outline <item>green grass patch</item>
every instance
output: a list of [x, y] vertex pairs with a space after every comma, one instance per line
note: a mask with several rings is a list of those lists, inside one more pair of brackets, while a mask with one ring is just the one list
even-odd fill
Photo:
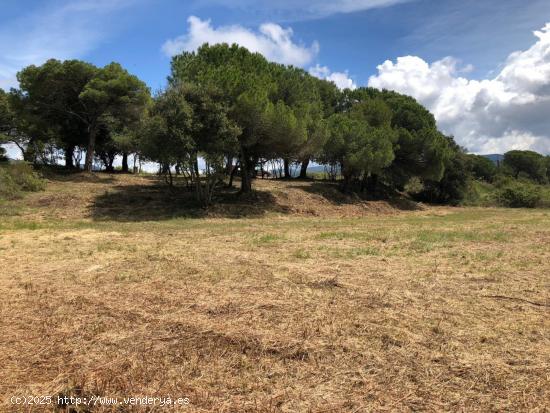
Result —
[[259, 246], [263, 246], [273, 244], [286, 239], [284, 235], [268, 233], [260, 236], [253, 241], [253, 244]]

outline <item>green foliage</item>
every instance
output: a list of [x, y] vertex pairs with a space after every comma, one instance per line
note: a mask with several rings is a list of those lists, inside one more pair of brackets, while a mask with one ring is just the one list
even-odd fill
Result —
[[368, 122], [368, 118], [364, 116], [364, 111], [348, 113], [333, 114], [329, 119], [330, 136], [325, 147], [325, 161], [330, 164], [337, 164], [341, 166], [341, 170], [344, 177], [344, 185], [346, 190], [353, 179], [367, 178], [369, 175], [378, 173], [392, 162], [394, 156], [392, 148], [392, 142], [394, 138], [393, 132], [386, 124], [374, 122], [381, 127], [371, 126]]
[[88, 63], [76, 60], [59, 61], [52, 59], [40, 66], [29, 65], [17, 74], [21, 89], [12, 92], [10, 98], [12, 107], [17, 116], [17, 130], [28, 138], [25, 147], [34, 141], [56, 141], [66, 152], [67, 163], [72, 162], [70, 157], [75, 146], [86, 147], [86, 167], [90, 170], [94, 154], [97, 135], [101, 133], [108, 137], [110, 132], [104, 130], [114, 124], [122, 124], [128, 128], [139, 119], [149, 98], [149, 92], [145, 84], [136, 77], [131, 75], [117, 63], [112, 63], [102, 68], [98, 68]]
[[402, 190], [407, 182], [413, 177], [418, 177], [424, 180], [437, 181], [442, 179], [446, 164], [452, 155], [452, 151], [446, 139], [437, 129], [433, 115], [411, 97], [387, 90], [380, 91], [372, 88], [360, 88], [353, 91], [347, 91], [342, 103], [344, 111], [363, 112], [368, 123], [373, 126], [388, 125], [394, 132], [393, 144], [394, 160], [381, 173], [383, 180], [391, 187]]
[[[469, 155], [450, 138], [445, 137], [437, 128], [434, 116], [414, 99], [396, 92], [365, 87], [341, 92], [331, 82], [315, 78], [302, 69], [269, 62], [261, 55], [234, 44], [204, 45], [195, 52], [185, 52], [173, 58], [167, 88], [152, 99], [146, 85], [115, 62], [102, 68], [77, 60], [60, 61], [52, 59], [40, 66], [29, 66], [18, 73], [20, 88], [7, 94], [0, 89], [0, 143], [13, 142], [19, 146], [26, 160], [49, 162], [47, 158], [61, 148], [70, 167], [73, 155], [86, 150], [86, 167], [90, 169], [95, 155], [112, 171], [115, 157], [122, 154], [125, 167], [130, 152], [160, 164], [160, 169], [172, 183], [172, 170], [181, 175], [188, 187], [195, 188], [198, 202], [208, 205], [216, 188], [225, 177], [240, 173], [242, 193], [250, 191], [258, 165], [282, 163], [288, 178], [290, 164], [301, 163], [300, 176], [305, 178], [309, 161], [315, 161], [326, 165], [331, 179], [343, 179], [344, 190], [387, 192], [405, 190], [420, 200], [439, 203], [484, 202], [488, 196], [477, 194], [480, 182], [495, 184], [504, 203], [513, 198], [529, 198], [530, 188], [519, 188], [503, 180], [505, 175], [546, 184], [550, 174], [550, 158], [530, 151], [511, 151], [506, 154], [502, 167], [498, 168], [484, 157]], [[6, 185], [15, 185], [14, 178], [5, 178]], [[234, 159], [238, 158], [238, 167], [233, 168]]]
[[12, 199], [21, 196], [23, 192], [34, 192], [43, 190], [45, 187], [45, 182], [34, 171], [30, 165], [25, 162], [16, 162], [0, 166], [0, 198], [5, 199]]
[[498, 170], [496, 165], [491, 160], [484, 156], [469, 154], [467, 157], [468, 164], [468, 168], [471, 172], [474, 178], [488, 182], [492, 182], [495, 178], [497, 174]]
[[86, 110], [82, 105], [79, 95], [87, 84], [96, 74], [99, 69], [88, 63], [76, 60], [68, 60], [63, 62], [52, 59], [40, 66], [31, 65], [20, 71], [17, 75], [21, 89], [12, 91], [10, 97], [10, 102], [18, 120], [16, 127], [20, 135], [25, 136], [29, 141], [20, 146], [32, 147], [35, 142], [47, 142], [55, 140], [59, 146], [65, 149], [86, 145], [88, 137]]
[[508, 207], [519, 208], [523, 207], [528, 208], [534, 208], [541, 201], [542, 195], [540, 187], [528, 182], [523, 182], [515, 181], [507, 184], [498, 189], [495, 195], [495, 197], [499, 205]]
[[192, 124], [192, 108], [186, 100], [185, 95], [174, 88], [172, 88], [156, 97], [147, 117], [142, 124], [138, 135], [140, 152], [145, 158], [169, 166], [176, 164], [180, 160], [186, 159], [193, 148], [190, 135]]
[[509, 169], [513, 176], [517, 178], [522, 174], [526, 176], [530, 179], [537, 182], [542, 183], [548, 182], [547, 173], [547, 161], [544, 156], [532, 151], [526, 151], [514, 150], [505, 153], [503, 162], [504, 166]]
[[[196, 52], [179, 54], [172, 60], [172, 72], [169, 80], [171, 85], [183, 82], [188, 82], [219, 91], [223, 95], [228, 108], [228, 117], [235, 125], [239, 131], [235, 146], [227, 152], [238, 156], [241, 164], [242, 192], [251, 190], [251, 175], [258, 160], [278, 157], [287, 159], [313, 156], [324, 142], [325, 130], [322, 122], [323, 104], [317, 81], [303, 70], [268, 62], [263, 56], [236, 45], [221, 44], [212, 46], [204, 45]], [[325, 90], [323, 96], [329, 99], [329, 93]]]
[[467, 161], [467, 156], [462, 148], [457, 145], [452, 137], [448, 137], [447, 141], [450, 152], [450, 156], [445, 158], [444, 171], [442, 178], [439, 180], [424, 180], [424, 190], [415, 195], [415, 199], [426, 202], [448, 204], [458, 204], [466, 195], [468, 190], [469, 178]]
[[13, 199], [21, 196], [21, 190], [15, 182], [12, 176], [4, 166], [0, 166], [0, 199]]
[[[227, 116], [227, 106], [222, 96], [213, 90], [186, 83], [174, 84], [157, 96], [137, 135], [137, 149], [147, 159], [159, 162], [171, 179], [171, 167], [176, 166], [180, 171], [185, 172], [195, 187], [198, 201], [207, 206], [210, 202], [214, 188], [223, 175], [224, 165], [224, 154], [236, 146], [236, 136], [241, 132]], [[197, 162], [199, 154], [203, 157], [206, 165], [202, 175]]]
[[13, 127], [13, 121], [14, 123], [13, 114], [9, 106], [8, 95], [4, 91], [4, 90], [0, 88], [0, 143], [2, 139], [1, 136], [6, 134], [10, 132]]

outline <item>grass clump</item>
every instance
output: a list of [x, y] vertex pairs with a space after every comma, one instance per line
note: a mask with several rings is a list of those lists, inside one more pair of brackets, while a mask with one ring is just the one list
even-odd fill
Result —
[[14, 163], [11, 163], [0, 166], [0, 199], [13, 199], [21, 197], [24, 192], [33, 192], [40, 191], [45, 189], [45, 182], [33, 169], [30, 165], [24, 162], [18, 162]]

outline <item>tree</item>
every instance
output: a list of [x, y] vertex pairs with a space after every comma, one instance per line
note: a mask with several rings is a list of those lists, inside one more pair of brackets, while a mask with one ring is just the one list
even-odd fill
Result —
[[343, 186], [344, 190], [348, 191], [353, 180], [358, 179], [365, 180], [372, 175], [378, 173], [392, 162], [394, 156], [392, 148], [392, 130], [385, 127], [377, 128], [369, 125], [361, 116], [351, 116], [347, 113], [333, 114], [329, 119], [330, 136], [325, 147], [325, 160], [332, 164], [339, 164], [344, 179]]
[[540, 183], [544, 183], [547, 182], [547, 166], [544, 156], [533, 151], [527, 151], [513, 150], [504, 154], [504, 159], [503, 161], [504, 167], [509, 169], [515, 178], [519, 178], [520, 174], [525, 174], [528, 178]]
[[144, 158], [157, 162], [161, 165], [161, 170], [166, 171], [170, 179], [170, 185], [172, 185], [171, 167], [187, 159], [194, 148], [190, 135], [192, 116], [192, 108], [186, 100], [184, 95], [175, 92], [172, 89], [156, 95], [147, 115], [143, 120], [138, 135], [138, 144], [140, 151]]
[[148, 89], [144, 83], [135, 76], [131, 75], [117, 63], [112, 63], [99, 70], [96, 74], [85, 86], [79, 96], [83, 109], [78, 116], [86, 124], [88, 133], [88, 141], [86, 153], [85, 169], [91, 171], [95, 147], [96, 137], [100, 127], [107, 117], [111, 116], [124, 124], [130, 124], [139, 120], [150, 97]]
[[23, 133], [25, 123], [18, 113], [16, 113], [14, 102], [11, 95], [6, 93], [0, 88], [0, 144], [11, 143], [18, 147], [21, 152], [23, 159], [30, 162], [34, 161], [35, 143], [27, 134]]
[[0, 134], [4, 135], [10, 132], [13, 127], [13, 115], [9, 107], [8, 96], [3, 89], [0, 88]]
[[357, 110], [356, 107], [362, 105], [371, 112], [366, 114], [370, 121], [381, 122], [387, 126], [389, 119], [390, 127], [397, 133], [393, 143], [395, 158], [391, 164], [382, 171], [381, 175], [386, 184], [398, 190], [403, 190], [408, 181], [414, 177], [424, 180], [435, 181], [442, 179], [446, 162], [451, 155], [447, 140], [437, 129], [435, 119], [431, 113], [411, 97], [394, 92], [385, 90], [381, 91], [373, 88], [360, 88], [353, 91], [346, 91], [341, 106], [346, 110]]
[[467, 158], [469, 165], [468, 169], [470, 170], [474, 178], [482, 180], [488, 182], [492, 182], [496, 175], [498, 170], [494, 162], [488, 158], [484, 156], [469, 154]]
[[[237, 144], [237, 137], [241, 132], [238, 126], [228, 117], [228, 108], [223, 99], [223, 95], [214, 89], [190, 84], [178, 85], [177, 89], [185, 98], [192, 108], [192, 125], [190, 133], [193, 144], [193, 148], [190, 167], [192, 177], [194, 181], [196, 198], [203, 206], [207, 206], [211, 203], [215, 188], [221, 183], [226, 171], [224, 163], [224, 155], [233, 150]], [[199, 171], [199, 155], [204, 161], [204, 167], [202, 175]]]
[[136, 138], [139, 122], [133, 127], [123, 127], [122, 130], [114, 131], [111, 135], [111, 139], [121, 155], [122, 155], [122, 160], [121, 171], [125, 173], [129, 172], [128, 158], [130, 154], [133, 154], [134, 164], [134, 168], [139, 150], [138, 143]]
[[276, 64], [270, 63], [260, 54], [251, 52], [237, 45], [220, 44], [211, 46], [205, 44], [195, 52], [185, 52], [173, 58], [171, 75], [169, 79], [169, 83], [189, 82], [216, 90], [223, 94], [228, 110], [228, 117], [237, 126], [240, 133], [231, 152], [237, 154], [240, 163], [241, 175], [241, 192], [251, 192], [252, 177], [259, 159], [270, 156], [277, 151], [274, 146], [273, 131], [268, 128], [270, 104], [276, 104], [281, 99], [277, 99], [277, 72], [281, 69]]
[[265, 140], [264, 144], [266, 147], [262, 154], [272, 158], [282, 158], [284, 161], [285, 177], [290, 179], [289, 165], [290, 159], [295, 156], [300, 147], [305, 143], [307, 135], [307, 131], [304, 119], [297, 117], [294, 111], [282, 101], [279, 101], [275, 104], [269, 103], [266, 109]]
[[87, 136], [87, 126], [82, 117], [83, 106], [79, 96], [86, 85], [96, 74], [98, 69], [94, 66], [88, 63], [76, 60], [69, 60], [62, 62], [52, 59], [40, 66], [29, 65], [17, 74], [20, 85], [20, 90], [12, 90], [11, 99], [18, 122], [18, 130], [29, 137], [30, 141], [45, 141], [53, 138], [65, 151], [65, 162], [68, 167], [73, 167], [73, 153], [76, 146], [82, 146], [86, 144]]
[[117, 63], [112, 63], [100, 69], [88, 63], [76, 60], [69, 60], [62, 62], [53, 59], [40, 66], [30, 65], [17, 74], [21, 89], [12, 93], [17, 115], [21, 120], [20, 129], [33, 138], [47, 130], [48, 137], [56, 137], [65, 149], [67, 166], [71, 164], [72, 152], [77, 145], [86, 145], [85, 169], [91, 171], [97, 135], [111, 116], [123, 123], [133, 123], [140, 115], [149, 97], [149, 92], [145, 84], [136, 77], [131, 75]]
[[457, 145], [452, 136], [446, 138], [450, 152], [449, 156], [445, 157], [444, 171], [443, 176], [437, 180], [424, 180], [424, 189], [414, 196], [417, 200], [435, 203], [450, 204], [456, 204], [463, 199], [467, 191], [470, 175], [468, 169], [468, 159], [464, 149]]
[[[7, 95], [1, 88], [0, 90], [0, 145], [5, 142], [8, 142], [7, 134], [9, 134], [13, 126], [13, 120], [12, 115], [9, 109]], [[7, 161], [6, 150], [1, 145], [0, 147], [0, 161]]]
[[[195, 189], [196, 198], [204, 207], [210, 204], [215, 188], [224, 175], [224, 155], [236, 145], [236, 140], [239, 130], [228, 118], [227, 109], [221, 95], [213, 90], [186, 83], [176, 83], [156, 97], [148, 118], [141, 129], [138, 146], [141, 153], [147, 158], [160, 163], [168, 175], [170, 184], [172, 184], [171, 168], [176, 165], [190, 180]], [[201, 174], [199, 166], [199, 156], [204, 161], [205, 166]]]
[[289, 164], [293, 161], [301, 162], [300, 178], [305, 178], [308, 165], [311, 157], [317, 154], [324, 144], [327, 136], [326, 129], [324, 122], [323, 102], [319, 85], [327, 82], [313, 77], [303, 70], [298, 68], [281, 65], [275, 65], [274, 74], [277, 87], [271, 99], [283, 103], [292, 110], [301, 125], [302, 133], [287, 136], [284, 143], [286, 149], [280, 152], [283, 159], [285, 177], [290, 178]]

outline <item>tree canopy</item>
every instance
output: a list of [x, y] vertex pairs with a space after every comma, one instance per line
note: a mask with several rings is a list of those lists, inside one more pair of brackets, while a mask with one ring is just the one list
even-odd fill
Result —
[[62, 153], [67, 167], [80, 166], [80, 158], [85, 153], [85, 170], [91, 170], [94, 159], [100, 161], [108, 171], [113, 171], [115, 159], [122, 155], [122, 171], [128, 171], [128, 156], [158, 163], [160, 171], [172, 185], [172, 173], [183, 176], [189, 188], [193, 188], [201, 205], [210, 204], [217, 187], [232, 184], [234, 176], [240, 176], [241, 193], [251, 192], [253, 179], [268, 168], [279, 168], [281, 177], [291, 178], [291, 166], [300, 167], [299, 177], [305, 179], [311, 161], [329, 168], [331, 180], [341, 178], [343, 190], [356, 192], [403, 191], [413, 183], [420, 183], [422, 188], [414, 195], [421, 199], [437, 202], [455, 202], [462, 197], [470, 177], [490, 182], [500, 173], [547, 183], [550, 171], [548, 158], [531, 151], [510, 151], [505, 155], [502, 169], [482, 156], [469, 155], [450, 138], [439, 131], [433, 115], [414, 99], [396, 92], [365, 87], [341, 91], [331, 82], [314, 77], [302, 69], [267, 61], [263, 56], [236, 45], [203, 45], [194, 52], [184, 52], [173, 57], [167, 86], [152, 97], [145, 84], [116, 62], [101, 68], [79, 60], [49, 60], [41, 66], [28, 66], [18, 73], [19, 87], [6, 93], [0, 89], [0, 142], [13, 142], [20, 148], [25, 159], [31, 162], [49, 162]]
[[513, 150], [508, 152], [504, 156], [503, 163], [505, 167], [510, 169], [511, 173], [517, 178], [522, 174], [531, 179], [542, 183], [547, 182], [547, 161], [542, 155], [533, 151], [527, 151]]
[[120, 124], [130, 125], [138, 120], [149, 97], [149, 90], [142, 81], [130, 74], [117, 63], [112, 63], [102, 68], [98, 68], [88, 63], [76, 60], [59, 61], [52, 59], [40, 66], [31, 65], [19, 72], [17, 76], [21, 88], [12, 91], [11, 96], [12, 106], [19, 121], [17, 127], [21, 133], [34, 139], [43, 140], [54, 137], [65, 150], [66, 164], [72, 166], [72, 152], [77, 145], [86, 147], [85, 170], [91, 170], [98, 135], [109, 131], [109, 125], [114, 119]]

